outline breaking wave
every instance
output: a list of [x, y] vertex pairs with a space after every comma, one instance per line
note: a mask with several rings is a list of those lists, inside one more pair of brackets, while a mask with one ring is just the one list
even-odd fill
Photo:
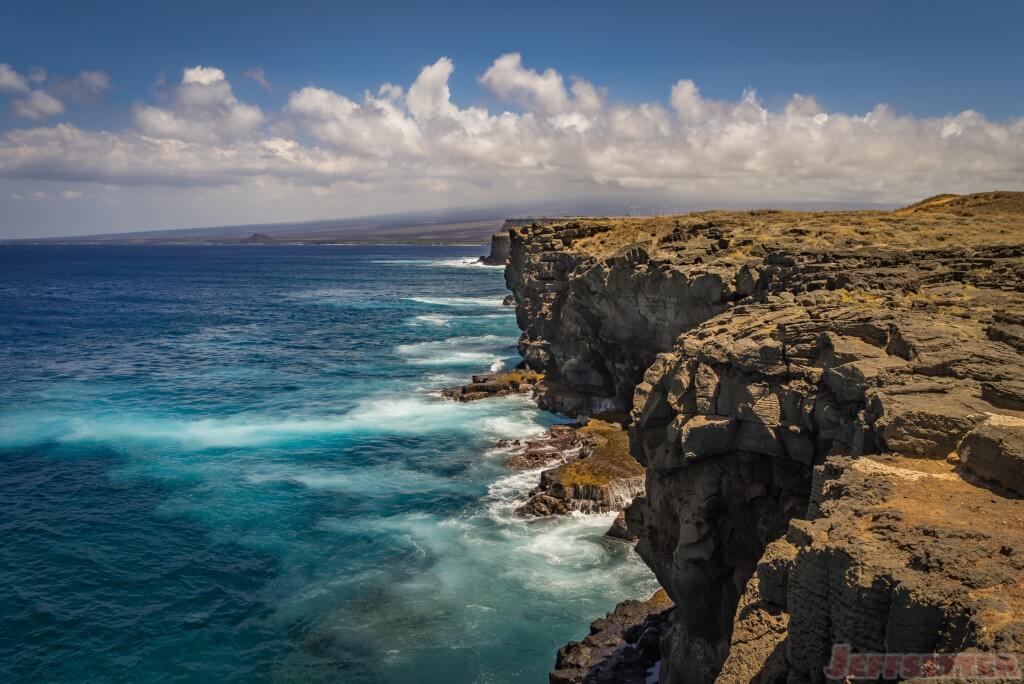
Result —
[[417, 296], [407, 298], [408, 300], [427, 305], [451, 307], [467, 307], [471, 308], [486, 307], [499, 307], [503, 306], [503, 302], [502, 298], [483, 297], [423, 297]]

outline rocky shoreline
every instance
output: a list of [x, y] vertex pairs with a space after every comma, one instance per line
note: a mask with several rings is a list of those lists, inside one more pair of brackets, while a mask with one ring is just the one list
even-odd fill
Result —
[[[515, 297], [525, 369], [545, 376], [528, 384], [539, 405], [582, 420], [523, 450], [520, 467], [547, 467], [523, 514], [548, 515], [574, 510], [622, 511], [613, 534], [638, 540], [637, 549], [673, 602], [643, 641], [643, 680], [639, 664], [617, 666], [617, 656], [637, 650], [636, 629], [596, 629], [582, 643], [561, 649], [550, 681], [777, 682], [819, 682], [835, 645], [848, 645], [853, 653], [976, 652], [1024, 656], [1024, 328], [1024, 194], [987, 193], [969, 196], [939, 196], [895, 212], [717, 212], [651, 219], [583, 219], [512, 226], [506, 280]], [[614, 614], [636, 617], [626, 602]]]
[[[494, 445], [507, 453], [505, 465], [511, 469], [530, 470], [542, 468], [537, 486], [530, 491], [515, 513], [525, 519], [579, 513], [623, 512], [644, 490], [645, 470], [630, 454], [628, 433], [622, 423], [625, 417], [621, 414], [578, 418], [575, 423], [555, 424], [538, 438], [501, 440]], [[532, 371], [517, 370], [506, 373], [473, 376], [470, 384], [441, 390], [442, 396], [455, 401], [473, 401], [519, 393], [531, 393], [535, 398], [544, 376]], [[612, 537], [626, 538], [623, 524], [617, 521]]]

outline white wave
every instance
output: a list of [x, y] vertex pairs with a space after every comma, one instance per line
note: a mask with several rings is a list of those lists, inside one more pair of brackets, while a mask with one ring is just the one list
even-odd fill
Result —
[[396, 352], [406, 357], [408, 362], [415, 365], [430, 366], [466, 366], [491, 367], [507, 354], [507, 348], [512, 344], [508, 338], [495, 335], [455, 337], [439, 340], [400, 345], [395, 348]]
[[496, 269], [504, 269], [504, 265], [493, 265], [481, 263], [478, 257], [458, 257], [460, 258], [444, 259], [440, 260], [432, 259], [402, 259], [376, 260], [372, 263], [388, 265], [407, 265], [442, 268], [473, 268]]
[[493, 365], [497, 359], [495, 353], [479, 352], [455, 351], [447, 354], [441, 357], [433, 358], [418, 358], [410, 359], [409, 363], [420, 366], [471, 366], [476, 367]]
[[460, 307], [503, 307], [502, 298], [478, 297], [428, 297], [418, 296], [407, 298], [408, 300], [424, 304], [437, 306]]
[[438, 314], [427, 314], [414, 317], [414, 320], [437, 326], [448, 326], [451, 321], [451, 316], [449, 316]]
[[498, 416], [488, 418], [483, 421], [483, 429], [489, 434], [499, 438], [510, 438], [534, 436], [543, 433], [544, 428], [531, 421], [512, 415]]
[[171, 444], [187, 449], [250, 447], [349, 434], [382, 434], [413, 435], [455, 431], [475, 435], [483, 432], [500, 437], [516, 437], [540, 429], [535, 422], [536, 411], [530, 404], [516, 404], [517, 397], [496, 398], [485, 402], [462, 403], [442, 400], [421, 395], [383, 396], [367, 399], [343, 414], [312, 417], [288, 416], [284, 417], [243, 415], [225, 418], [183, 419], [133, 415], [86, 415], [71, 417], [45, 412], [0, 415], [0, 445], [15, 446], [50, 441], [69, 443], [79, 442]]
[[537, 468], [512, 473], [497, 479], [488, 486], [488, 499], [486, 508], [488, 515], [492, 520], [504, 524], [523, 524], [523, 519], [516, 517], [513, 512], [525, 502], [527, 493], [538, 485], [542, 471], [547, 468]]
[[354, 493], [366, 496], [390, 496], [423, 493], [429, 491], [447, 491], [459, 488], [459, 483], [448, 477], [441, 477], [430, 473], [389, 465], [355, 469], [351, 468], [341, 472], [324, 469], [290, 468], [265, 468], [247, 475], [246, 481], [253, 484], [288, 482], [299, 484], [310, 489]]
[[587, 544], [585, 540], [604, 535], [616, 517], [616, 513], [586, 515], [574, 513], [544, 525], [539, 533], [532, 535], [522, 547], [524, 551], [555, 565], [595, 566], [603, 563], [607, 556], [604, 549], [593, 543]]
[[471, 336], [455, 337], [439, 340], [414, 343], [396, 346], [396, 351], [403, 354], [415, 355], [425, 353], [432, 353], [439, 350], [447, 351], [453, 348], [460, 348], [488, 346], [492, 346], [496, 343], [508, 345], [512, 342], [507, 338], [495, 335], [483, 335], [479, 336]]
[[433, 373], [428, 375], [423, 379], [433, 387], [440, 386], [448, 386], [459, 383], [464, 383], [466, 379], [465, 375], [461, 373]]
[[494, 265], [481, 263], [478, 258], [458, 258], [454, 259], [440, 260], [431, 262], [432, 266], [451, 268], [473, 268], [496, 269], [504, 269], [504, 265]]
[[490, 368], [490, 372], [494, 373], [502, 371], [506, 366], [505, 360], [497, 360], [491, 364]]

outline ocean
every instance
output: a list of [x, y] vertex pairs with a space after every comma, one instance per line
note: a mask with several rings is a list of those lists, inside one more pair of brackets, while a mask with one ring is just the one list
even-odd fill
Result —
[[495, 440], [538, 434], [561, 417], [539, 411], [523, 396], [461, 404], [438, 398], [438, 389], [516, 363], [517, 330], [500, 269], [473, 264], [480, 247], [399, 246], [0, 246], [0, 579], [0, 680], [7, 682], [545, 682], [558, 645], [586, 634], [588, 624], [625, 598], [646, 598], [657, 585], [629, 546], [602, 538], [613, 516], [582, 516], [524, 523], [511, 512], [538, 475], [507, 470]]

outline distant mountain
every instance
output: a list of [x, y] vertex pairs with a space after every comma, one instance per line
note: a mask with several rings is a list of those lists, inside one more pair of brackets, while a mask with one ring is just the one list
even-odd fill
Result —
[[518, 206], [466, 209], [457, 209], [287, 223], [250, 224], [226, 226], [173, 229], [49, 238], [30, 238], [5, 241], [13, 243], [91, 244], [98, 243], [139, 244], [329, 244], [342, 242], [389, 243], [403, 242], [484, 243], [501, 228], [506, 216], [561, 216], [581, 214], [584, 207], [576, 203], [570, 206], [577, 211], [553, 205]]
[[[521, 222], [532, 217], [653, 215], [709, 209], [713, 204], [698, 206], [659, 202], [633, 203], [614, 198], [604, 198], [478, 208], [464, 208], [288, 223], [276, 223], [171, 229], [49, 238], [28, 238], [0, 241], [10, 243], [89, 244], [103, 243], [120, 244], [298, 244], [369, 243], [456, 243], [461, 242], [484, 243], [501, 228], [506, 217], [520, 217], [514, 220]], [[821, 209], [816, 203], [788, 203], [787, 208]], [[875, 205], [856, 205], [843, 208], [875, 208]]]
[[501, 214], [489, 212], [457, 213], [436, 215], [416, 214], [328, 220], [294, 223], [260, 224], [163, 230], [54, 238], [13, 240], [8, 242], [28, 242], [74, 244], [104, 243], [139, 244], [326, 244], [344, 242], [484, 242], [501, 227], [504, 218]]

